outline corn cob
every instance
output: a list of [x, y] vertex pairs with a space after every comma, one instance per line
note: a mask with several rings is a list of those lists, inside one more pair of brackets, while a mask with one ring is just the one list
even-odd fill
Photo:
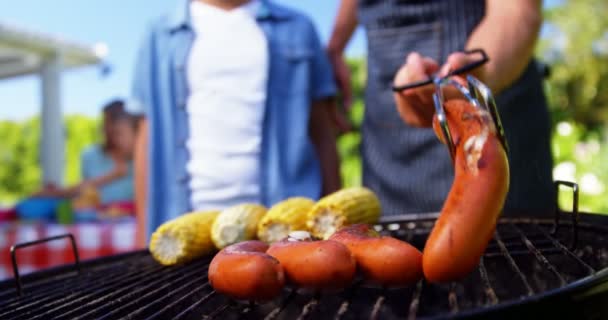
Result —
[[171, 265], [188, 261], [203, 255], [211, 253], [215, 248], [211, 240], [211, 226], [218, 215], [220, 211], [208, 211], [204, 212], [195, 212], [186, 214], [165, 223], [158, 227], [156, 231], [152, 234], [149, 246], [150, 254], [160, 263], [164, 265]]
[[306, 220], [307, 214], [314, 205], [314, 201], [310, 199], [302, 197], [292, 197], [278, 203], [271, 207], [267, 214], [263, 217], [258, 225], [258, 238], [263, 241], [270, 243], [282, 240], [288, 236], [290, 232], [300, 230], [306, 230]]
[[217, 218], [212, 227], [211, 233], [212, 241], [219, 250], [229, 245], [246, 240], [253, 240], [256, 236], [257, 230], [257, 226], [261, 218], [263, 217], [267, 210], [264, 206], [253, 204], [242, 204], [227, 208], [220, 213]]
[[307, 218], [307, 226], [314, 237], [326, 239], [339, 229], [344, 226], [357, 223], [366, 223], [370, 224], [375, 223], [379, 220], [381, 209], [380, 202], [374, 193], [369, 189], [362, 187], [352, 187], [335, 192], [319, 200], [309, 212]]

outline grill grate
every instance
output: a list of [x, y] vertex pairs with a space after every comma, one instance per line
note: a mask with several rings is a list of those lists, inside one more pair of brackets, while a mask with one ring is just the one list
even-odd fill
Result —
[[[577, 221], [577, 250], [567, 247], [574, 235], [565, 228], [557, 234], [552, 234], [553, 221], [510, 218], [501, 220], [484, 256], [477, 269], [462, 281], [439, 285], [419, 281], [416, 285], [400, 289], [369, 288], [356, 281], [348, 290], [335, 294], [316, 294], [289, 289], [276, 300], [263, 304], [235, 302], [213, 291], [207, 280], [208, 257], [181, 266], [163, 267], [156, 263], [147, 252], [138, 252], [116, 257], [81, 263], [80, 275], [67, 267], [46, 276], [35, 275], [23, 277], [23, 296], [17, 295], [12, 282], [6, 281], [0, 284], [0, 319], [115, 319], [119, 318], [140, 319], [328, 319], [392, 319], [424, 319], [442, 316], [464, 316], [474, 314], [489, 314], [497, 310], [506, 316], [505, 310], [515, 310], [515, 306], [525, 306], [532, 300], [538, 302], [548, 297], [563, 297], [552, 299], [553, 306], [544, 315], [557, 311], [567, 292], [588, 287], [592, 283], [608, 283], [608, 252], [607, 248], [608, 228]], [[421, 249], [433, 225], [433, 218], [388, 222], [375, 227], [381, 233], [401, 238]]]

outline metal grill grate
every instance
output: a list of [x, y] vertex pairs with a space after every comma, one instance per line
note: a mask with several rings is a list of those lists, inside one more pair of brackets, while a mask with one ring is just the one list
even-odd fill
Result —
[[[263, 304], [250, 304], [232, 301], [213, 291], [207, 280], [207, 268], [211, 258], [201, 259], [186, 265], [171, 267], [160, 266], [145, 251], [82, 263], [79, 275], [68, 267], [23, 278], [23, 296], [18, 296], [12, 282], [0, 283], [0, 319], [115, 319], [119, 318], [140, 319], [362, 319], [424, 319], [443, 316], [489, 315], [496, 312], [505, 317], [526, 306], [542, 307], [543, 301], [549, 301], [552, 306], [544, 309], [542, 315], [557, 314], [566, 301], [570, 303], [573, 292], [581, 293], [591, 287], [598, 289], [598, 284], [608, 284], [608, 228], [582, 222], [577, 225], [578, 249], [571, 249], [566, 244], [572, 243], [573, 233], [565, 229], [552, 236], [553, 221], [509, 218], [502, 220], [477, 270], [462, 281], [441, 285], [430, 284], [422, 281], [411, 287], [399, 289], [365, 288], [359, 281], [340, 294], [311, 294], [288, 289], [276, 300]], [[378, 231], [406, 240], [421, 249], [433, 224], [433, 218], [385, 222], [377, 227]], [[580, 312], [568, 305], [569, 312]], [[573, 226], [562, 222], [562, 226]]]

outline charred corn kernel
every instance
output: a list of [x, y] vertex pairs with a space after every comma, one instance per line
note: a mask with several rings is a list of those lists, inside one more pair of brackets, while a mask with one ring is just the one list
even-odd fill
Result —
[[152, 234], [149, 245], [149, 250], [152, 256], [160, 263], [164, 265], [171, 265], [188, 261], [193, 259], [213, 252], [215, 248], [211, 240], [211, 228], [216, 218], [219, 214], [219, 211], [208, 211], [204, 212], [195, 212], [186, 214], [165, 223], [158, 227], [156, 231]]
[[219, 249], [238, 242], [255, 239], [257, 232], [257, 226], [260, 220], [265, 214], [267, 210], [264, 206], [253, 204], [241, 204], [226, 209], [220, 212], [212, 227], [211, 235], [213, 243]]
[[315, 203], [313, 200], [303, 197], [292, 197], [278, 203], [271, 207], [267, 214], [263, 217], [258, 225], [258, 238], [263, 241], [270, 243], [282, 240], [288, 236], [290, 232], [298, 230], [306, 230], [306, 224], [307, 214]]
[[365, 223], [372, 224], [378, 222], [381, 211], [381, 207], [378, 197], [370, 190], [363, 187], [352, 187], [335, 192], [319, 200], [309, 212], [307, 218], [307, 226], [314, 237], [326, 239], [339, 229], [344, 226], [357, 223]]

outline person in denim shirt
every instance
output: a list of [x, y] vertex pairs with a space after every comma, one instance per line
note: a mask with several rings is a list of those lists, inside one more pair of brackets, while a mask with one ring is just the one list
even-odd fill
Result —
[[[161, 223], [190, 211], [227, 206], [241, 200], [250, 200], [269, 206], [290, 196], [303, 196], [315, 199], [339, 188], [340, 184], [333, 120], [337, 119], [333, 100], [336, 90], [330, 66], [314, 26], [309, 18], [295, 11], [264, 0], [193, 0], [180, 0], [174, 11], [154, 22], [145, 37], [137, 58], [133, 90], [133, 100], [128, 109], [144, 115], [136, 145], [135, 168], [136, 201], [138, 209], [138, 244], [143, 245], [146, 239]], [[247, 181], [229, 180], [238, 178], [232, 170], [243, 171], [240, 166], [230, 167], [239, 159], [255, 171], [253, 177], [250, 171], [243, 172]], [[247, 197], [239, 196], [240, 186]], [[217, 153], [201, 152], [218, 149]]]

